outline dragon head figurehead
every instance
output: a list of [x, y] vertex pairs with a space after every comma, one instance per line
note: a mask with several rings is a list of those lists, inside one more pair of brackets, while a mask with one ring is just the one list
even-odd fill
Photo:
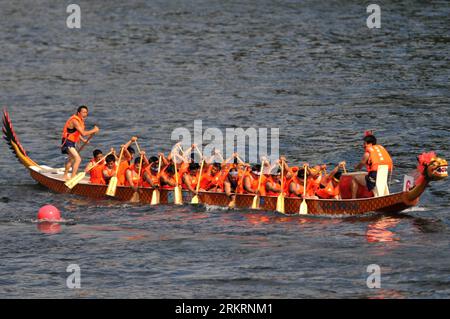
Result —
[[442, 158], [437, 157], [436, 152], [431, 152], [427, 153], [423, 153], [418, 156], [418, 171], [421, 173], [419, 178], [416, 182], [417, 185], [425, 181], [435, 181], [442, 180], [448, 177], [447, 168], [448, 170], [448, 164], [446, 160]]

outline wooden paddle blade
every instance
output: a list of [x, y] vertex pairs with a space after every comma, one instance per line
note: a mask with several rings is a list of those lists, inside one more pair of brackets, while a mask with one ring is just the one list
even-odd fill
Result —
[[308, 207], [306, 202], [304, 198], [300, 206], [299, 213], [300, 215], [304, 215], [308, 214]]
[[192, 198], [191, 203], [192, 204], [199, 204], [199, 199], [198, 195], [196, 195]]
[[284, 197], [283, 195], [279, 195], [277, 198], [276, 211], [277, 211], [284, 214], [285, 213], [284, 204]]
[[156, 205], [160, 203], [160, 193], [158, 189], [154, 189], [152, 193], [152, 197], [150, 205]]
[[233, 201], [232, 199], [228, 205], [229, 208], [235, 208], [236, 206], [236, 200], [234, 199]]
[[131, 203], [136, 203], [140, 202], [140, 197], [139, 192], [134, 192], [134, 193], [131, 199], [130, 200]]
[[107, 197], [108, 196], [114, 197], [116, 192], [117, 184], [118, 181], [116, 176], [113, 176], [110, 180], [106, 193]]
[[257, 195], [253, 198], [252, 207], [250, 208], [255, 209], [259, 209], [260, 201], [260, 199], [258, 195]]
[[174, 189], [174, 204], [178, 205], [182, 205], [183, 204], [182, 197], [182, 192], [180, 187], [178, 186], [177, 185]]
[[85, 176], [86, 175], [85, 172], [80, 172], [82, 173], [78, 173], [76, 176], [65, 182], [65, 184], [69, 189], [73, 189]]

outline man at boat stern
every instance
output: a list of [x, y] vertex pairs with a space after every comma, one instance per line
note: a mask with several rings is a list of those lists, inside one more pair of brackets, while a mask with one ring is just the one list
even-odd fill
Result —
[[73, 115], [67, 120], [62, 133], [62, 137], [61, 152], [68, 155], [68, 159], [65, 165], [64, 180], [70, 179], [68, 175], [70, 168], [72, 168], [72, 177], [76, 176], [79, 166], [81, 162], [81, 156], [76, 148], [76, 144], [81, 140], [83, 143], [87, 143], [89, 141], [84, 137], [90, 136], [98, 132], [100, 130], [96, 125], [92, 130], [86, 131], [85, 128], [85, 121], [88, 115], [88, 106], [82, 105], [77, 109], [77, 113]]
[[393, 162], [390, 155], [384, 147], [378, 144], [376, 138], [371, 131], [366, 131], [363, 140], [363, 145], [365, 152], [360, 162], [355, 166], [355, 170], [359, 170], [366, 165], [367, 175], [357, 175], [353, 177], [352, 182], [352, 199], [355, 199], [357, 195], [359, 185], [366, 187], [369, 191], [373, 191], [376, 185], [378, 165], [387, 165], [390, 172], [392, 172]]

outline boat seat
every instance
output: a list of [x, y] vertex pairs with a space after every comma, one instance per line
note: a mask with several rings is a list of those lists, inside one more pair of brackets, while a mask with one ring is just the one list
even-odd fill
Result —
[[388, 165], [379, 165], [378, 167], [377, 174], [376, 185], [373, 191], [375, 197], [384, 196], [389, 195], [390, 194], [388, 186], [388, 178], [389, 172]]

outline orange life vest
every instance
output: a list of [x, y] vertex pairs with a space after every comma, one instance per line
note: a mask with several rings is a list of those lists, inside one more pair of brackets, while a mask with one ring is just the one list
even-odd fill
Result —
[[[81, 135], [79, 131], [75, 129], [75, 126], [73, 129], [69, 129], [69, 126], [73, 120], [74, 120], [78, 121], [84, 131], [85, 125], [84, 120], [80, 117], [78, 115], [74, 114], [67, 120], [62, 132], [62, 137], [63, 141], [69, 140], [70, 141], [76, 143], [78, 143]], [[69, 132], [69, 131], [73, 131], [74, 132]]]
[[[153, 185], [158, 185], [160, 181], [158, 174], [154, 175], [151, 171], [150, 166], [143, 170], [148, 173], [149, 178], [150, 178]], [[151, 187], [150, 183], [145, 180], [143, 180], [143, 187]]]
[[[176, 181], [175, 176], [169, 176], [169, 174], [164, 170], [160, 172], [160, 177], [165, 179], [168, 180], [172, 181], [174, 184]], [[170, 185], [166, 184], [162, 184], [161, 187], [161, 188], [168, 189], [173, 189], [174, 187]], [[162, 179], [161, 180], [162, 182]]]
[[296, 197], [298, 196], [294, 193], [290, 192], [290, 185], [293, 183], [298, 185], [299, 187], [300, 194], [304, 194], [303, 193], [304, 190], [303, 183], [298, 177], [299, 176], [294, 176], [286, 182], [287, 186], [287, 192], [289, 195], [289, 197]]
[[315, 178], [311, 177], [307, 177], [307, 187], [306, 191], [308, 196], [313, 196], [317, 193], [316, 192], [320, 187], [322, 179], [322, 175], [320, 174], [319, 176]]
[[[250, 172], [246, 172], [246, 176], [245, 175], [244, 179], [247, 177], [250, 178], [250, 187], [253, 193], [256, 193], [258, 189], [259, 179], [260, 178], [258, 175], [258, 178], [254, 178]], [[266, 191], [265, 184], [267, 180], [267, 178], [263, 175], [261, 180], [261, 184], [259, 189], [261, 197], [266, 195]], [[245, 191], [245, 190], [244, 188], [244, 192], [247, 193], [249, 192]]]
[[[103, 177], [104, 161], [93, 168], [89, 171], [90, 177], [90, 183], [93, 184], [98, 184], [105, 185], [106, 183]], [[90, 163], [92, 164], [92, 165], [96, 163], [95, 159], [91, 159]]]
[[226, 180], [229, 170], [230, 169], [225, 168], [218, 172], [214, 175], [211, 175], [210, 172], [211, 168], [210, 168], [207, 173], [203, 174], [202, 179], [200, 185], [201, 188], [206, 190], [211, 189], [216, 190], [223, 190], [224, 188], [224, 181]]
[[105, 182], [105, 183], [109, 183], [109, 181], [114, 174], [116, 170], [116, 164], [114, 164], [113, 168], [109, 169], [105, 164], [103, 167], [102, 175], [106, 170], [106, 172], [108, 176], [109, 177], [105, 179], [105, 177], [103, 174], [103, 178]]
[[[189, 172], [184, 173], [188, 175], [189, 175], [191, 179], [191, 188], [195, 190], [196, 189], [199, 178], [199, 171], [194, 177], [192, 174], [191, 176]], [[186, 185], [183, 180], [181, 185], [183, 189], [188, 189], [187, 185]]]
[[126, 161], [122, 161], [119, 165], [118, 173], [117, 174], [118, 184], [119, 186], [123, 186], [125, 185], [126, 177], [126, 172], [131, 166], [128, 162], [128, 161], [124, 160]]
[[[132, 180], [133, 186], [141, 186], [142, 182], [141, 176], [139, 176], [138, 172], [135, 171], [134, 166], [135, 165], [131, 165], [127, 170], [128, 171], [130, 171], [132, 176]], [[125, 186], [131, 186], [127, 178], [125, 181]]]
[[368, 172], [375, 171], [377, 171], [379, 165], [388, 165], [389, 172], [390, 171], [391, 171], [393, 167], [393, 162], [389, 154], [386, 149], [382, 146], [377, 144], [378, 145], [370, 145], [366, 147], [366, 152], [369, 153], [369, 159], [368, 159], [366, 167]]
[[238, 169], [238, 182], [237, 186], [236, 193], [241, 194], [245, 193], [244, 192], [244, 179], [247, 174], [247, 172], [241, 169]]
[[[280, 195], [280, 192], [276, 192], [270, 191], [267, 189], [267, 183], [269, 182], [276, 185], [275, 188], [280, 190], [281, 192], [281, 179], [280, 182], [275, 182], [271, 176], [267, 178], [265, 183], [264, 185], [266, 189], [266, 195], [269, 196], [276, 196]], [[284, 191], [283, 189], [283, 194], [286, 194], [285, 189], [287, 188], [285, 187]]]
[[332, 181], [330, 180], [327, 184], [325, 188], [318, 189], [316, 192], [317, 196], [318, 196], [323, 199], [329, 199], [334, 198], [340, 194], [339, 185], [335, 186], [334, 185]]

